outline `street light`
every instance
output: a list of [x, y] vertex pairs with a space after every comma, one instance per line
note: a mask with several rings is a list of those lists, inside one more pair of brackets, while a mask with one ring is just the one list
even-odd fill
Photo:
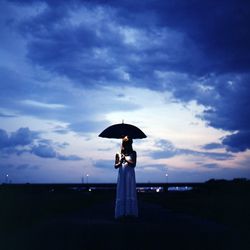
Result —
[[166, 182], [168, 185], [168, 173], [166, 173], [165, 177], [166, 175]]
[[168, 173], [165, 174], [166, 178], [166, 191], [168, 191]]
[[7, 174], [6, 173], [5, 179], [6, 183], [8, 183], [8, 179], [9, 175]]

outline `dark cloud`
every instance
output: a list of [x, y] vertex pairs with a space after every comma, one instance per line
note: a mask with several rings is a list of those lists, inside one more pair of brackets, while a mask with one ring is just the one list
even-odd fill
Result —
[[36, 170], [40, 168], [38, 165], [24, 164], [19, 164], [21, 165], [17, 165], [16, 168], [18, 170], [27, 170], [25, 169], [32, 170]]
[[[32, 146], [30, 152], [31, 153], [37, 156], [44, 158], [55, 158], [59, 160], [66, 161], [75, 161], [82, 160], [83, 158], [76, 155], [65, 155], [61, 154], [54, 149], [53, 144], [58, 147], [57, 143], [49, 142], [47, 143], [45, 143]], [[61, 149], [61, 144], [59, 146]], [[67, 145], [63, 146], [64, 147]]]
[[8, 135], [6, 131], [2, 129], [0, 129], [0, 147], [1, 149], [6, 147], [10, 145], [9, 140], [9, 139]]
[[160, 148], [161, 150], [154, 151], [151, 153], [151, 157], [155, 158], [153, 159], [167, 158], [171, 158], [178, 154], [177, 151], [177, 150], [174, 145], [170, 141], [161, 139], [163, 140], [159, 140], [156, 142], [156, 146]]
[[180, 69], [185, 69], [185, 71], [192, 71], [197, 73], [216, 72], [240, 72], [249, 70], [249, 64], [248, 60], [250, 53], [249, 42], [250, 44], [250, 36], [248, 30], [248, 25], [250, 21], [249, 12], [250, 2], [243, 0], [237, 1], [233, 0], [213, 1], [190, 1], [186, 0], [176, 1], [145, 1], [135, 6], [133, 1], [119, 1], [119, 5], [111, 1], [107, 1], [111, 5], [121, 9], [120, 14], [127, 21], [126, 16], [138, 25], [145, 26], [149, 24], [145, 20], [145, 16], [148, 16], [152, 26], [152, 22], [159, 27], [167, 27], [184, 33], [198, 46], [202, 52], [204, 57], [203, 61], [193, 63], [193, 61], [185, 65], [181, 64], [175, 65]]
[[210, 169], [214, 169], [219, 168], [219, 165], [215, 163], [210, 163], [206, 164], [201, 164], [202, 167]]
[[74, 155], [64, 155], [59, 153], [55, 148], [64, 148], [70, 145], [66, 142], [62, 143], [57, 143], [50, 140], [41, 138], [40, 132], [32, 131], [28, 128], [19, 128], [17, 131], [13, 132], [9, 135], [4, 129], [0, 129], [0, 153], [1, 157], [8, 158], [9, 155], [15, 154], [20, 155], [24, 153], [30, 153], [42, 158], [55, 158], [61, 160], [72, 160], [70, 161], [82, 160], [82, 158], [78, 156]]
[[229, 150], [235, 152], [244, 151], [250, 148], [250, 144], [248, 138], [249, 138], [250, 122], [250, 115], [248, 111], [250, 106], [250, 102], [249, 75], [238, 77], [228, 77], [224, 79], [219, 79], [218, 83], [213, 85], [216, 91], [216, 95], [214, 99], [213, 97], [214, 102], [211, 102], [211, 108], [205, 111], [202, 118], [206, 120], [210, 126], [220, 129], [223, 129], [228, 131], [237, 132], [229, 135], [221, 141]]
[[0, 111], [0, 117], [6, 118], [10, 118], [17, 117], [16, 115], [12, 115], [4, 113], [1, 113]]
[[[212, 99], [210, 103], [211, 108], [204, 112], [203, 118], [207, 120], [212, 127], [218, 128], [222, 128], [226, 130], [232, 131], [241, 130], [247, 130], [249, 127], [249, 121], [250, 116], [248, 110], [250, 106], [250, 92], [249, 85], [250, 75], [246, 74], [241, 76], [235, 75], [229, 75], [218, 77], [211, 78], [207, 80], [214, 82], [210, 86], [213, 90], [211, 91], [210, 96]], [[209, 86], [209, 83], [205, 83], [205, 86]], [[199, 103], [202, 103], [201, 99]]]
[[[249, 46], [250, 38], [248, 27], [250, 20], [248, 10], [250, 4], [246, 1], [207, 1], [203, 2], [197, 1], [144, 1], [135, 5], [133, 1], [116, 1], [62, 1], [60, 5], [55, 7], [52, 1], [44, 1], [45, 7], [25, 19], [19, 23], [13, 13], [9, 13], [13, 21], [7, 24], [14, 29], [18, 28], [21, 33], [28, 38], [28, 56], [31, 61], [49, 70], [71, 78], [80, 80], [86, 85], [109, 82], [113, 80], [122, 80], [115, 70], [122, 67], [128, 71], [133, 79], [152, 79], [153, 69], [182, 72], [186, 72], [196, 75], [203, 75], [212, 72], [220, 73], [245, 72], [249, 70], [248, 60], [250, 52]], [[140, 46], [134, 43], [135, 39], [140, 42]], [[34, 8], [37, 2], [33, 2]]]
[[180, 155], [191, 155], [201, 157], [206, 157], [211, 159], [223, 161], [224, 160], [232, 159], [234, 156], [231, 154], [226, 152], [224, 153], [211, 152], [201, 151], [197, 151], [188, 149], [176, 148], [170, 141], [166, 140], [160, 140], [156, 142], [156, 146], [159, 147], [159, 150], [156, 150], [149, 153], [151, 157], [155, 159], [170, 158]]
[[39, 138], [39, 132], [33, 131], [32, 131], [28, 128], [19, 128], [17, 131], [13, 132], [9, 135], [5, 130], [1, 129], [0, 130], [0, 153], [1, 157], [8, 158], [8, 156], [12, 155], [13, 154], [20, 155], [26, 152], [30, 152], [30, 146], [34, 144], [33, 143], [35, 140]]
[[[199, 104], [205, 106], [205, 111], [198, 117], [206, 121], [207, 125], [214, 127], [214, 128], [232, 132], [232, 133], [239, 132], [239, 136], [242, 132], [245, 136], [250, 129], [250, 113], [248, 112], [250, 105], [250, 90], [249, 86], [250, 74], [232, 74], [220, 75], [212, 74], [190, 82], [184, 81], [181, 86], [173, 84], [167, 82], [166, 86], [173, 94], [176, 99], [183, 102], [195, 101]], [[250, 149], [250, 145], [245, 142], [244, 146], [239, 151]], [[229, 140], [230, 134], [225, 141], [223, 139], [223, 143], [226, 147]], [[234, 139], [237, 140], [236, 136], [232, 135], [230, 142], [231, 144]], [[235, 144], [235, 147], [237, 147], [238, 140]], [[229, 151], [230, 147], [228, 147]]]
[[226, 147], [227, 150], [233, 152], [241, 152], [246, 150], [250, 148], [250, 131], [247, 131], [243, 130], [231, 135], [226, 136], [222, 141], [222, 142]]
[[63, 135], [69, 133], [69, 129], [65, 128], [57, 128], [53, 130], [53, 132]]
[[70, 144], [67, 142], [63, 142], [65, 143], [55, 143], [55, 145], [59, 148], [63, 148], [61, 149], [67, 148]]
[[[3, 33], [5, 48], [10, 43], [16, 40], [8, 34], [18, 34], [25, 46], [26, 57], [32, 65], [40, 67], [53, 75], [63, 76], [72, 80], [77, 85], [86, 88], [97, 88], [104, 85], [119, 87], [123, 85], [136, 86], [153, 89], [158, 91], [167, 90], [172, 92], [174, 98], [181, 102], [188, 102], [194, 100], [206, 108], [201, 117], [210, 126], [232, 132], [232, 135], [222, 139], [222, 143], [232, 152], [244, 151], [250, 148], [250, 142], [243, 137], [249, 138], [249, 116], [250, 99], [249, 78], [250, 36], [249, 29], [250, 17], [249, 13], [250, 3], [244, 0], [200, 1], [155, 1], [151, 0], [135, 3], [131, 0], [117, 1], [75, 1], [61, 1], [60, 6], [54, 1], [42, 1], [43, 7], [36, 1], [19, 1], [5, 2], [6, 7], [1, 18], [1, 29]], [[68, 114], [75, 117], [80, 114], [81, 109], [74, 110], [73, 103], [68, 102], [69, 106], [66, 113], [64, 109], [51, 109], [18, 102], [20, 96], [24, 99], [35, 99], [43, 103], [54, 103], [53, 100], [65, 100], [65, 96], [58, 91], [52, 95], [40, 86], [35, 86], [30, 79], [19, 79], [19, 75], [14, 70], [0, 69], [3, 82], [0, 87], [1, 103], [3, 108], [12, 108], [22, 113], [69, 122], [70, 118]], [[75, 118], [68, 127], [72, 130], [78, 132], [98, 131], [100, 127], [92, 122], [83, 123]], [[170, 157], [178, 152], [166, 148], [164, 152], [158, 152], [156, 156]], [[85, 116], [97, 112], [98, 108], [92, 109], [88, 106], [85, 110]], [[112, 109], [137, 108], [124, 105], [113, 105]], [[40, 99], [41, 93], [49, 97], [45, 100]], [[109, 110], [112, 106], [109, 104], [102, 109]], [[67, 133], [62, 128], [58, 133]], [[25, 11], [33, 13], [26, 16]], [[22, 14], [17, 11], [22, 7]], [[33, 6], [28, 11], [26, 7]]]
[[[36, 65], [38, 65], [49, 71], [60, 75], [64, 75], [75, 80], [85, 86], [92, 87], [101, 84], [106, 84], [117, 85], [121, 83], [140, 85], [156, 88], [160, 87], [153, 78], [153, 73], [155, 68], [162, 69], [173, 69], [177, 67], [180, 62], [188, 62], [192, 53], [193, 61], [196, 54], [189, 52], [196, 50], [189, 39], [173, 29], [157, 26], [157, 22], [142, 26], [141, 20], [145, 24], [145, 20], [149, 19], [149, 11], [142, 7], [140, 16], [135, 10], [133, 6], [130, 11], [123, 9], [124, 5], [116, 6], [111, 2], [103, 4], [96, 4], [96, 2], [78, 2], [74, 1], [74, 4], [65, 2], [55, 8], [53, 5], [49, 4], [42, 10], [18, 23], [18, 20], [8, 25], [13, 29], [17, 29], [25, 38], [28, 37], [27, 50], [27, 55], [30, 61]], [[136, 16], [141, 18], [131, 18]], [[12, 19], [17, 18], [13, 15]], [[151, 12], [154, 14], [154, 8]]]
[[102, 152], [109, 151], [114, 148], [109, 147], [107, 148], [98, 148], [97, 150]]
[[32, 144], [35, 139], [39, 138], [39, 133], [34, 131], [32, 131], [28, 128], [20, 128], [15, 132], [11, 133], [9, 137], [8, 133], [5, 130], [1, 129], [0, 130], [0, 149], [11, 147], [23, 146], [27, 145]]
[[31, 153], [32, 153], [40, 157], [45, 158], [56, 158], [57, 153], [56, 152], [50, 145], [36, 145], [32, 147], [32, 149]]
[[76, 155], [63, 155], [57, 152], [52, 146], [53, 145], [45, 144], [39, 144], [34, 146], [33, 146], [30, 152], [31, 153], [37, 156], [44, 158], [55, 158], [59, 160], [66, 161], [76, 161], [84, 159]]
[[31, 83], [30, 79], [25, 78], [27, 79], [24, 80], [21, 75], [14, 70], [8, 69], [1, 66], [0, 67], [1, 83], [0, 88], [1, 104], [1, 108], [5, 108], [9, 109], [11, 108], [15, 108], [15, 110], [18, 110], [18, 105], [16, 101], [20, 97], [26, 96], [31, 96], [33, 91], [33, 95], [37, 96], [34, 92], [36, 91], [34, 84]]
[[210, 144], [203, 145], [202, 148], [206, 150], [210, 150], [224, 148], [224, 146], [222, 144], [218, 143], [208, 143]]
[[76, 155], [64, 155], [58, 154], [57, 157], [57, 159], [65, 161], [76, 161], [83, 160], [83, 158]]
[[196, 156], [207, 157], [211, 159], [218, 160], [222, 160], [220, 161], [231, 159], [235, 157], [232, 154], [228, 153], [223, 153], [207, 152], [197, 151], [186, 149], [178, 149], [178, 154], [181, 155], [181, 154], [188, 155], [192, 155]]
[[34, 140], [38, 138], [39, 132], [32, 131], [28, 128], [20, 128], [15, 132], [11, 133], [11, 135], [9, 139], [11, 147], [12, 146], [16, 146], [20, 145], [22, 146], [31, 144]]

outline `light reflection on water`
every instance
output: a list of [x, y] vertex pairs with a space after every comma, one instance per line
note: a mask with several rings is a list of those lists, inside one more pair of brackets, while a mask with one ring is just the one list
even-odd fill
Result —
[[[141, 187], [137, 187], [137, 192], [143, 193], [148, 192], [154, 192], [158, 193], [166, 191], [166, 188], [162, 187], [164, 186], [143, 186]], [[97, 187], [93, 186], [89, 187], [72, 187], [68, 188], [69, 190], [78, 191], [82, 191], [86, 190], [90, 192], [92, 191], [99, 190], [112, 190], [116, 189], [116, 188], [115, 184], [114, 186], [106, 187]], [[191, 186], [168, 186], [167, 191], [171, 192], [184, 192], [193, 190], [193, 187]]]
[[[164, 188], [160, 186], [161, 187], [137, 187], [137, 192], [164, 192]], [[170, 188], [169, 186], [167, 190], [171, 192], [182, 192], [189, 191], [193, 190], [193, 187], [189, 186], [171, 186]]]
[[180, 192], [193, 190], [193, 187], [187, 186], [179, 186], [181, 187], [175, 186], [177, 187], [170, 187], [169, 186], [168, 191], [180, 191]]

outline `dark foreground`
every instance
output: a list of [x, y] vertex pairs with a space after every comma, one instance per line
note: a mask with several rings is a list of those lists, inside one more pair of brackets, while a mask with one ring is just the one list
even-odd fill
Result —
[[[211, 189], [201, 190], [183, 193], [160, 193], [138, 194], [140, 217], [135, 220], [116, 221], [113, 217], [115, 191], [100, 191], [90, 192], [86, 191], [44, 190], [30, 187], [24, 190], [1, 189], [1, 207], [0, 250], [31, 249], [55, 250], [74, 249], [196, 249], [249, 249], [249, 210], [245, 209], [249, 205], [247, 191], [228, 195], [225, 191], [220, 193], [216, 187], [216, 193]], [[220, 209], [224, 206], [228, 206], [227, 202], [234, 204], [232, 208], [224, 207], [224, 214], [220, 215]], [[243, 215], [246, 221], [242, 222], [238, 221]], [[231, 201], [235, 199], [238, 205]]]

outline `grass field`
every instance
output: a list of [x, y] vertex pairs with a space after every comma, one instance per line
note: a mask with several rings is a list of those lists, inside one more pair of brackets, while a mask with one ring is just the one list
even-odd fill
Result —
[[182, 212], [203, 217], [209, 219], [231, 226], [250, 234], [250, 182], [239, 182], [215, 181], [203, 185], [190, 191], [184, 192], [173, 192], [153, 194], [151, 193], [145, 195], [144, 199], [148, 201], [156, 203], [174, 211]]
[[[73, 243], [76, 250], [87, 244], [90, 248], [83, 249], [92, 249], [93, 243], [99, 246], [100, 242], [94, 240], [97, 238], [105, 242], [109, 247], [101, 249], [116, 249], [114, 245], [110, 245], [108, 238], [114, 236], [114, 240], [118, 244], [133, 232], [133, 236], [122, 249], [140, 249], [139, 246], [149, 250], [158, 241], [164, 242], [165, 238], [169, 235], [168, 240], [175, 244], [179, 243], [181, 249], [188, 244], [195, 249], [213, 249], [214, 244], [220, 244], [221, 249], [227, 249], [232, 245], [227, 239], [237, 234], [237, 238], [233, 239], [232, 249], [239, 244], [250, 246], [250, 203], [249, 198], [250, 186], [248, 181], [240, 182], [233, 182], [215, 181], [198, 186], [191, 191], [181, 192], [138, 193], [139, 209], [142, 208], [141, 219], [135, 223], [134, 222], [122, 224], [115, 222], [112, 218], [115, 195], [115, 190], [82, 190], [59, 188], [55, 188], [48, 185], [41, 186], [31, 185], [26, 185], [17, 188], [12, 185], [1, 185], [0, 190], [0, 234], [2, 238], [0, 244], [5, 244], [0, 250], [29, 249], [34, 249], [34, 245], [41, 244], [39, 249], [71, 249]], [[222, 232], [221, 237], [216, 232], [220, 232], [222, 227], [218, 225], [224, 225], [231, 230]], [[183, 235], [185, 227], [190, 230], [187, 236]], [[197, 234], [201, 235], [197, 243]], [[178, 239], [182, 235], [183, 242]], [[143, 245], [142, 241], [148, 242]], [[250, 249], [246, 247], [241, 249]], [[199, 225], [198, 229], [195, 224]], [[136, 243], [132, 242], [132, 238]]]

